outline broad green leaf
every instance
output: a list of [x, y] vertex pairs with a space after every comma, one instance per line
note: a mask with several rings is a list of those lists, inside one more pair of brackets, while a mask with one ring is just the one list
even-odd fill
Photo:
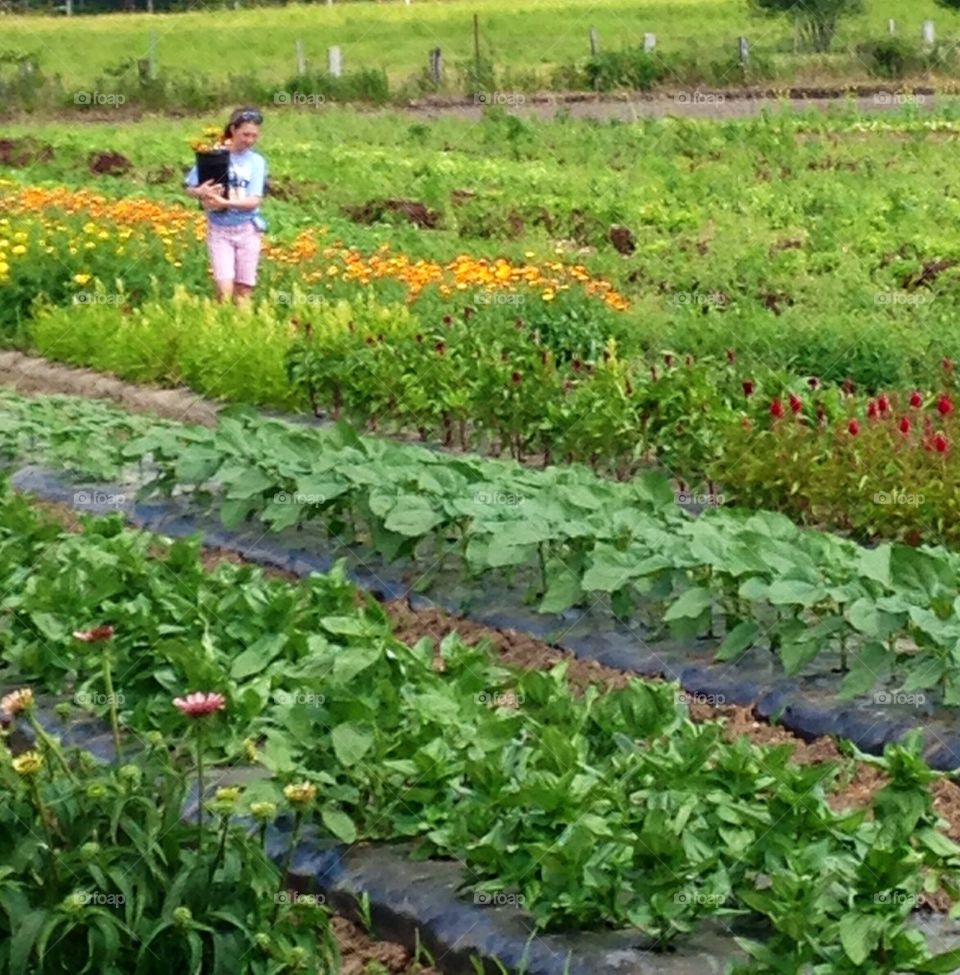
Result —
[[825, 597], [826, 593], [823, 587], [800, 579], [783, 579], [774, 581], [770, 585], [766, 597], [772, 605], [801, 605], [807, 607], [814, 605]]
[[321, 813], [322, 822], [334, 836], [343, 842], [351, 844], [356, 841], [357, 833], [353, 820], [345, 813], [332, 807], [326, 806]]
[[747, 620], [739, 623], [726, 635], [716, 653], [716, 659], [720, 661], [732, 660], [738, 657], [754, 644], [760, 632], [760, 625], [754, 621]]
[[863, 965], [879, 942], [887, 921], [882, 917], [852, 913], [847, 915], [839, 922], [838, 929], [840, 941], [848, 958], [856, 965]]
[[345, 766], [349, 767], [358, 763], [374, 744], [374, 734], [371, 730], [354, 723], [343, 723], [332, 729], [331, 736], [335, 753], [338, 761]]
[[264, 670], [282, 651], [288, 642], [287, 634], [267, 634], [258, 640], [235, 658], [231, 667], [230, 674], [233, 679], [240, 681]]
[[683, 592], [679, 598], [672, 603], [663, 618], [667, 622], [675, 620], [699, 618], [712, 604], [713, 598], [710, 590], [703, 587], [694, 587]]

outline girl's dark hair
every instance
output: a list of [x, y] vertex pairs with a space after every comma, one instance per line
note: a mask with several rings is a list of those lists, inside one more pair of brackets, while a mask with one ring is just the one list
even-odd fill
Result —
[[223, 138], [230, 139], [233, 133], [233, 129], [238, 125], [245, 122], [252, 122], [257, 125], [261, 125], [263, 121], [262, 115], [258, 109], [251, 107], [243, 107], [235, 110], [231, 115], [224, 129]]

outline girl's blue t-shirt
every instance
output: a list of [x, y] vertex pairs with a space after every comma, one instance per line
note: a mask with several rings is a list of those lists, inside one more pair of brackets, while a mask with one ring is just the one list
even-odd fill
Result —
[[[228, 174], [229, 184], [233, 195], [241, 199], [251, 196], [263, 196], [267, 172], [265, 158], [252, 150], [247, 150], [241, 153], [231, 153]], [[207, 216], [210, 223], [221, 226], [238, 226], [252, 219], [259, 229], [264, 229], [265, 225], [258, 206], [255, 210], [241, 210], [232, 208], [222, 211], [208, 211]], [[186, 177], [184, 185], [192, 187], [199, 185], [197, 167], [193, 166]]]

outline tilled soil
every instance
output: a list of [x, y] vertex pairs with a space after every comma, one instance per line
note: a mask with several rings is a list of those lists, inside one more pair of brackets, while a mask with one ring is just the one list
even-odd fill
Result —
[[134, 413], [155, 415], [165, 419], [208, 426], [215, 426], [218, 408], [216, 404], [185, 388], [175, 389], [152, 388], [129, 383], [115, 377], [86, 368], [76, 368], [56, 363], [15, 351], [1, 351], [0, 356], [0, 384], [9, 386], [24, 394], [62, 394], [109, 400]]
[[359, 927], [345, 918], [336, 916], [331, 919], [331, 926], [339, 946], [342, 960], [341, 975], [413, 975], [441, 975], [436, 968], [422, 966], [403, 946], [390, 942], [373, 940]]

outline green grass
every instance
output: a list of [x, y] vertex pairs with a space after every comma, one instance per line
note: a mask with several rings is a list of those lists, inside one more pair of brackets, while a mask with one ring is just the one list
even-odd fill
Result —
[[896, 17], [904, 37], [918, 39], [922, 20], [934, 17], [942, 38], [958, 31], [960, 17], [936, 6], [933, 0], [915, 0], [906, 13], [900, 0], [868, 0], [869, 13], [845, 22], [833, 56], [797, 60], [793, 55], [792, 29], [786, 20], [759, 18], [748, 13], [745, 0], [594, 0], [590, 4], [555, 0], [488, 0], [484, 3], [413, 1], [411, 5], [358, 3], [158, 15], [130, 14], [65, 18], [8, 16], [3, 18], [4, 48], [38, 53], [44, 72], [61, 75], [67, 86], [89, 87], [104, 70], [126, 58], [147, 56], [149, 32], [156, 31], [158, 60], [162, 70], [203, 73], [212, 76], [255, 75], [267, 82], [278, 82], [295, 74], [295, 41], [302, 38], [311, 67], [325, 70], [327, 46], [336, 44], [342, 47], [345, 69], [384, 68], [394, 83], [403, 81], [426, 67], [429, 48], [440, 46], [449, 65], [473, 57], [472, 15], [480, 15], [481, 52], [498, 66], [528, 71], [581, 60], [589, 53], [588, 30], [595, 26], [603, 49], [642, 43], [644, 32], [656, 32], [660, 50], [713, 58], [734, 56], [737, 35], [748, 35], [756, 50], [778, 57], [781, 77], [864, 75], [850, 49], [861, 39], [885, 35], [888, 17]]

